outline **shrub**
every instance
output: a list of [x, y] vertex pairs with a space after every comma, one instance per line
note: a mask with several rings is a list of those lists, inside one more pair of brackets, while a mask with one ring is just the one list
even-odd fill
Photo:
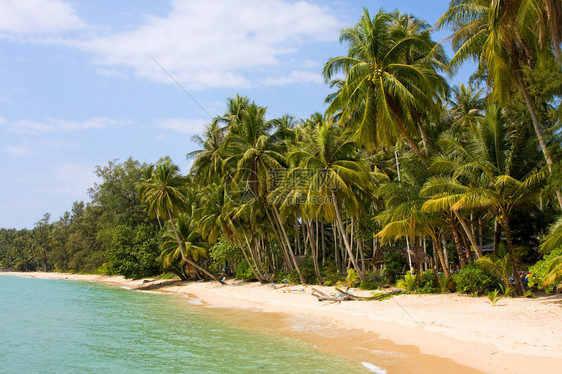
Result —
[[236, 279], [245, 280], [247, 281], [255, 279], [253, 274], [246, 260], [242, 260], [238, 265], [236, 269]]
[[456, 291], [456, 286], [454, 282], [453, 277], [452, 275], [447, 276], [443, 273], [442, 273], [438, 275], [438, 282], [441, 294], [442, 293], [447, 293], [445, 292], [450, 291], [452, 292]]
[[383, 271], [383, 275], [389, 278], [390, 283], [394, 283], [396, 279], [396, 276], [400, 274], [406, 262], [405, 257], [401, 252], [397, 251], [387, 253], [383, 257], [385, 264]]
[[422, 274], [420, 278], [420, 287], [418, 291], [421, 293], [436, 293], [440, 292], [440, 287], [435, 273], [431, 268]]
[[536, 287], [540, 289], [544, 289], [547, 294], [553, 291], [560, 280], [555, 277], [552, 282], [545, 282], [549, 273], [549, 263], [555, 258], [562, 255], [562, 247], [554, 250], [549, 254], [539, 261], [534, 265], [529, 268], [530, 274], [528, 284], [529, 287]]
[[410, 271], [408, 271], [406, 275], [405, 274], [404, 279], [399, 280], [397, 283], [397, 287], [402, 288], [409, 292], [414, 292], [418, 287], [418, 278], [416, 275], [412, 275]]
[[385, 278], [381, 275], [375, 272], [370, 272], [372, 273], [367, 273], [365, 276], [365, 281], [361, 282], [359, 286], [360, 289], [365, 290], [373, 290], [381, 288], [386, 282]]
[[324, 285], [328, 286], [333, 285], [345, 279], [338, 271], [335, 264], [332, 262], [330, 262], [322, 269], [322, 273], [324, 277]]
[[493, 277], [485, 272], [479, 265], [472, 263], [466, 266], [453, 276], [453, 280], [455, 281], [458, 291], [464, 293], [475, 293], [481, 295], [493, 290], [499, 287], [499, 283], [498, 279]]
[[118, 225], [112, 231], [112, 240], [105, 252], [105, 258], [107, 259], [108, 265], [103, 266], [99, 271], [106, 271], [123, 275], [126, 278], [131, 278], [136, 279], [158, 275], [162, 272], [161, 262], [159, 257], [160, 253], [159, 245], [158, 234], [153, 226], [145, 225], [139, 225], [134, 228], [123, 225]]

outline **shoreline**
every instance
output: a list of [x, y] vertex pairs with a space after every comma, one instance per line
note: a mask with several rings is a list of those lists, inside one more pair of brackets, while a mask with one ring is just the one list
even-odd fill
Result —
[[[331, 343], [322, 344], [321, 328], [317, 329], [317, 334], [301, 331], [292, 332], [285, 328], [281, 333], [313, 344], [323, 351], [361, 362], [370, 353], [380, 359], [392, 352], [402, 354], [406, 352], [416, 360], [430, 359], [439, 367], [450, 365], [452, 360], [467, 372], [481, 371], [491, 373], [526, 373], [531, 372], [556, 373], [562, 365], [562, 294], [532, 299], [502, 299], [493, 308], [486, 298], [476, 298], [454, 294], [434, 295], [401, 295], [382, 301], [349, 301], [336, 304], [318, 302], [316, 298], [310, 295], [311, 287], [295, 286], [279, 289], [257, 283], [231, 282], [225, 286], [212, 282], [191, 282], [173, 286], [158, 288], [159, 291], [193, 296], [205, 303], [220, 307], [238, 309], [242, 308], [283, 315], [288, 320], [291, 315], [322, 320], [338, 329], [347, 330]], [[88, 275], [57, 273], [27, 273], [8, 272], [0, 274], [47, 279], [64, 279], [94, 282], [134, 289], [143, 286], [143, 280], [127, 280], [120, 276]], [[332, 293], [333, 287], [313, 286], [323, 292]], [[381, 347], [381, 342], [388, 342], [392, 347], [384, 352]], [[331, 347], [342, 342], [352, 346]], [[349, 352], [340, 353], [342, 347], [347, 347]]]

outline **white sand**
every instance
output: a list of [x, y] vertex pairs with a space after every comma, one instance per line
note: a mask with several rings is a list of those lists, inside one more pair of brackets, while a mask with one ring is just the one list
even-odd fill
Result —
[[[384, 301], [349, 301], [338, 304], [319, 302], [311, 294], [311, 286], [306, 287], [303, 293], [297, 292], [302, 286], [274, 289], [270, 286], [256, 283], [232, 282], [225, 286], [212, 282], [191, 282], [182, 286], [168, 287], [161, 290], [192, 295], [207, 303], [225, 307], [245, 307], [258, 309], [264, 312], [291, 313], [312, 317], [321, 317], [338, 326], [361, 329], [370, 334], [374, 333], [399, 345], [414, 345], [423, 353], [452, 359], [463, 365], [489, 373], [562, 373], [562, 294], [532, 299], [523, 298], [511, 299], [501, 299], [494, 308], [486, 298], [474, 298], [455, 294], [435, 295], [400, 295]], [[143, 284], [142, 280], [127, 280], [121, 277], [51, 273], [4, 273], [8, 274], [42, 278], [68, 279], [98, 282], [135, 288]], [[326, 293], [334, 292], [333, 287], [315, 287]], [[369, 295], [363, 291], [355, 291], [359, 294]]]

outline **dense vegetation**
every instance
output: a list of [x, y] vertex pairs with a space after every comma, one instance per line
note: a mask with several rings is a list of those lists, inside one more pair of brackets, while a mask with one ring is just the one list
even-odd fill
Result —
[[[212, 121], [203, 135], [194, 137], [201, 149], [187, 155], [195, 161], [189, 175], [183, 175], [167, 157], [149, 166], [131, 159], [96, 169], [101, 182], [90, 189], [91, 203], [75, 202], [71, 211], [53, 223], [47, 213], [31, 230], [0, 229], [0, 266], [21, 271], [48, 270], [121, 274], [130, 277], [144, 277], [172, 271], [183, 279], [209, 277], [219, 280], [226, 275], [268, 283], [285, 279], [293, 282], [333, 284], [340, 280], [367, 288], [391, 282], [408, 271], [400, 284], [411, 291], [440, 292], [457, 287], [462, 292], [482, 293], [501, 288], [507, 294], [524, 295], [525, 285], [518, 272], [532, 267], [529, 286], [552, 289], [562, 278], [562, 229], [561, 118], [562, 77], [560, 49], [562, 10], [556, 2], [536, 0], [511, 1], [454, 0], [435, 26], [453, 29], [454, 56], [448, 60], [441, 46], [432, 40], [430, 27], [423, 21], [407, 14], [378, 12], [373, 17], [366, 9], [357, 25], [342, 30], [341, 41], [349, 47], [347, 55], [330, 59], [322, 70], [327, 83], [335, 90], [327, 97], [328, 111], [299, 120], [289, 115], [269, 120], [265, 108], [242, 96], [228, 99], [226, 112]], [[468, 58], [479, 63], [469, 84], [450, 88], [443, 74], [453, 73]]]

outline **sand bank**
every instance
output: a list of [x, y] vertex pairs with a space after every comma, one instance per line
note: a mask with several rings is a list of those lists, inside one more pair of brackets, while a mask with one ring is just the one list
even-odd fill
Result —
[[[353, 301], [331, 304], [319, 302], [311, 294], [311, 287], [296, 286], [278, 289], [256, 283], [232, 282], [225, 286], [212, 282], [191, 282], [180, 286], [164, 287], [163, 291], [192, 295], [206, 303], [227, 308], [249, 308], [263, 312], [283, 313], [311, 319], [310, 326], [316, 326], [315, 331], [296, 331], [292, 335], [315, 344], [322, 350], [358, 360], [368, 360], [369, 356], [375, 355], [380, 366], [385, 367], [384, 358], [391, 354], [403, 354], [407, 351], [417, 360], [428, 359], [422, 355], [431, 355], [454, 361], [462, 366], [450, 368], [456, 372], [476, 370], [491, 373], [559, 373], [562, 367], [562, 296], [557, 295], [532, 299], [501, 299], [494, 308], [486, 298], [475, 298], [453, 294], [439, 295], [400, 295], [384, 301]], [[4, 273], [14, 275], [42, 278], [65, 279], [98, 282], [125, 287], [136, 288], [143, 285], [143, 280], [128, 280], [123, 277], [50, 273]], [[319, 333], [318, 319], [325, 320], [334, 327], [353, 329], [345, 337], [337, 336], [332, 340]], [[396, 372], [398, 359], [388, 360], [389, 372]], [[390, 341], [398, 346], [382, 349], [380, 339]], [[335, 292], [332, 287], [316, 287], [327, 293]], [[435, 364], [443, 369], [448, 361], [443, 361]], [[422, 354], [416, 357], [411, 346]], [[421, 369], [414, 372], [427, 372]]]

